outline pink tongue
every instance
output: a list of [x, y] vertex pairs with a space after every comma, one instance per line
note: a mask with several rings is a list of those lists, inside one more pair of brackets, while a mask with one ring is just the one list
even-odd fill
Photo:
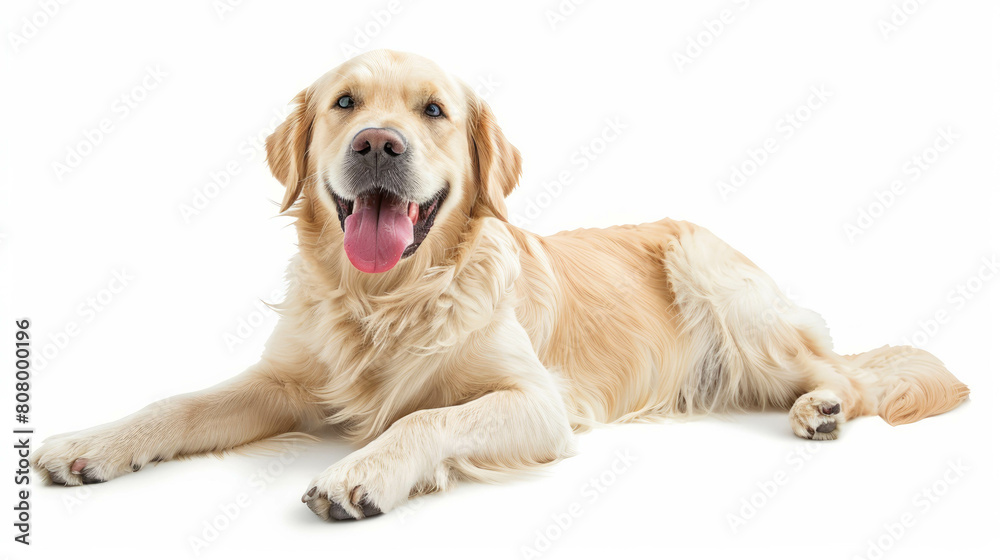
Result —
[[413, 242], [413, 222], [410, 216], [410, 204], [395, 197], [379, 194], [373, 194], [355, 199], [353, 213], [346, 218], [344, 247], [350, 261], [358, 270], [368, 273], [379, 273], [387, 271], [396, 265], [405, 249]]

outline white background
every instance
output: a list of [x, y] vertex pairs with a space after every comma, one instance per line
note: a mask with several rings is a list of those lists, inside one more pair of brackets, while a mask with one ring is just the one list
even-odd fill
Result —
[[[309, 479], [351, 450], [332, 438], [289, 456], [205, 458], [163, 464], [106, 484], [78, 489], [33, 487], [31, 548], [12, 544], [12, 511], [4, 504], [4, 547], [12, 558], [194, 557], [191, 542], [242, 493], [251, 501], [199, 555], [220, 558], [264, 552], [315, 557], [506, 558], [546, 557], [815, 558], [982, 558], [997, 550], [996, 382], [997, 284], [980, 262], [998, 257], [998, 9], [989, 2], [896, 0], [715, 2], [508, 1], [491, 6], [459, 1], [244, 2], [220, 14], [221, 1], [142, 4], [131, 2], [73, 2], [44, 17], [45, 1], [4, 2], [1, 250], [4, 359], [13, 364], [13, 317], [31, 317], [35, 352], [53, 356], [33, 374], [31, 424], [42, 437], [115, 419], [161, 397], [207, 387], [254, 362], [276, 318], [258, 302], [280, 300], [284, 265], [295, 250], [294, 233], [273, 203], [282, 193], [250, 138], [268, 133], [292, 96], [355, 49], [392, 48], [426, 55], [483, 91], [508, 137], [524, 154], [524, 178], [509, 202], [512, 217], [538, 233], [672, 217], [705, 225], [767, 270], [798, 303], [823, 313], [843, 354], [912, 339], [939, 356], [972, 390], [971, 401], [948, 415], [893, 429], [876, 417], [850, 422], [836, 442], [813, 444], [794, 438], [782, 413], [680, 423], [610, 427], [579, 437], [579, 454], [539, 474], [499, 486], [469, 484], [364, 523], [324, 524], [298, 501]], [[718, 185], [771, 137], [778, 147], [735, 193], [723, 198]], [[843, 229], [874, 203], [877, 216], [853, 241]], [[958, 135], [946, 152], [928, 153], [940, 128]], [[597, 142], [609, 118], [627, 127], [610, 143]], [[13, 369], [6, 366], [2, 410], [13, 408]], [[88, 149], [86, 133], [106, 118], [113, 128]], [[65, 174], [56, 170], [76, 148], [88, 154]], [[908, 170], [919, 155], [936, 159], [918, 178]], [[886, 204], [876, 198], [898, 179], [905, 189]], [[825, 88], [832, 96], [804, 110], [812, 88]], [[951, 462], [969, 467], [959, 479], [941, 483]], [[926, 487], [944, 493], [929, 508], [916, 498]], [[786, 115], [798, 111], [801, 126], [788, 138]], [[181, 210], [203, 194], [200, 211], [186, 218]], [[909, 512], [915, 521], [901, 532], [888, 530]], [[583, 167], [580, 148], [591, 145], [599, 153]], [[148, 68], [167, 75], [141, 89]], [[122, 269], [130, 279], [120, 291], [112, 278]], [[897, 10], [895, 32], [879, 29]], [[605, 477], [596, 499], [589, 480]], [[635, 457], [624, 469], [615, 453]], [[136, 97], [126, 113], [121, 95]], [[875, 540], [889, 551], [870, 551]]]

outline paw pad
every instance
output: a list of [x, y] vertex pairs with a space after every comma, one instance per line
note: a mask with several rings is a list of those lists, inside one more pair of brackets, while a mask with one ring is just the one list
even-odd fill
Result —
[[842, 405], [838, 396], [830, 390], [818, 390], [801, 395], [794, 403], [789, 414], [790, 421], [795, 434], [806, 439], [819, 440], [829, 440], [838, 438], [840, 424], [845, 421]]

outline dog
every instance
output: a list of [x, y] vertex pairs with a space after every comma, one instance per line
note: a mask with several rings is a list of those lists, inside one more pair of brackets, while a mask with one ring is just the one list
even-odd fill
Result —
[[521, 155], [504, 136], [490, 108], [472, 89], [422, 57], [381, 49], [357, 56], [330, 71], [294, 98], [294, 110], [265, 141], [269, 168], [285, 189], [280, 212], [294, 218], [300, 250], [289, 266], [287, 299], [276, 307], [281, 316], [259, 363], [229, 381], [207, 390], [166, 399], [114, 423], [51, 438], [31, 456], [33, 466], [47, 482], [69, 486], [106, 481], [156, 462], [193, 454], [228, 450], [286, 434], [307, 433], [331, 424], [362, 446], [311, 480], [302, 499], [321, 519], [361, 519], [394, 509], [415, 495], [444, 490], [457, 479], [496, 480], [506, 474], [550, 463], [572, 454], [575, 434], [600, 424], [775, 408], [788, 410], [792, 433], [801, 438], [832, 441], [850, 418], [878, 414], [893, 426], [945, 412], [960, 404], [970, 392], [932, 354], [913, 348], [887, 346], [857, 355], [836, 355], [822, 318], [789, 302], [771, 279], [744, 256], [700, 226], [672, 220], [602, 229], [581, 229], [541, 238], [507, 222], [505, 202], [521, 175]]

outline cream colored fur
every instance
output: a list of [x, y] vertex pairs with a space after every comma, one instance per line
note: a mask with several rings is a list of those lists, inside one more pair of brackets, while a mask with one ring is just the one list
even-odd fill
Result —
[[[456, 478], [491, 480], [504, 473], [552, 462], [572, 453], [573, 433], [603, 423], [771, 408], [789, 410], [793, 433], [804, 438], [834, 439], [846, 419], [878, 413], [892, 424], [914, 421], [955, 408], [969, 393], [933, 356], [918, 350], [887, 347], [856, 356], [836, 355], [820, 316], [796, 307], [757, 266], [700, 226], [669, 220], [634, 226], [579, 230], [542, 238], [506, 223], [504, 201], [520, 174], [520, 155], [505, 139], [488, 107], [468, 88], [423, 58], [380, 50], [344, 63], [298, 95], [294, 112], [268, 140], [269, 165], [287, 189], [282, 209], [297, 220], [300, 252], [288, 269], [288, 298], [277, 307], [282, 317], [258, 365], [219, 387], [162, 401], [117, 422], [52, 438], [33, 455], [33, 464], [49, 481], [70, 485], [114, 478], [154, 461], [230, 448], [331, 423], [364, 446], [316, 476], [303, 500], [324, 519], [335, 502], [354, 517], [363, 517], [364, 501], [385, 512], [405, 502], [412, 494], [444, 489]], [[416, 253], [385, 273], [370, 276], [352, 268], [344, 254], [341, 227], [325, 181], [337, 190], [345, 143], [364, 126], [392, 126], [405, 132], [418, 157], [422, 184], [449, 184], [450, 191], [430, 235]], [[418, 111], [432, 94], [448, 112], [447, 122], [427, 122]], [[345, 89], [365, 99], [351, 114], [329, 109]]]

